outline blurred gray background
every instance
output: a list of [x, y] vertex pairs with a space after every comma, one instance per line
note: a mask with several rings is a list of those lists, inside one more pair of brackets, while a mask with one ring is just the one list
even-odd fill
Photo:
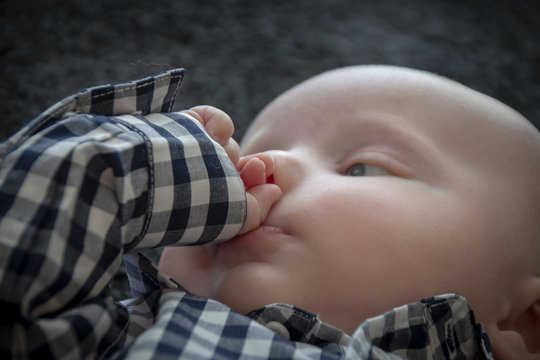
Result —
[[209, 104], [220, 107], [231, 115], [237, 126], [236, 138], [240, 139], [250, 121], [262, 107], [277, 95], [300, 81], [325, 70], [346, 65], [378, 63], [400, 65], [422, 69], [445, 75], [511, 105], [538, 126], [540, 116], [540, 0], [342, 0], [257, 1], [242, 0], [204, 1], [50, 0], [30, 1], [1, 0], [1, 23], [0, 141], [57, 101], [83, 88], [99, 84], [132, 80], [175, 67], [186, 67], [187, 72], [175, 110], [201, 104]]

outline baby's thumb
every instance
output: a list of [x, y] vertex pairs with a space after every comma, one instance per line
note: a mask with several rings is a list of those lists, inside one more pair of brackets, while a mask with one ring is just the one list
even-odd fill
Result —
[[255, 229], [264, 221], [272, 206], [281, 198], [282, 194], [281, 189], [276, 184], [263, 184], [251, 188], [246, 192], [247, 202], [247, 215], [245, 223], [240, 232], [242, 234]]

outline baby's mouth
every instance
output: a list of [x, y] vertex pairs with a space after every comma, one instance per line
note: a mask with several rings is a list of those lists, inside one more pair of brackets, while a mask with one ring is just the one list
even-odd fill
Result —
[[237, 236], [229, 240], [223, 242], [217, 243], [212, 243], [203, 245], [209, 257], [214, 258], [218, 255], [221, 247], [225, 245], [229, 242], [233, 242], [235, 239], [244, 237], [251, 233], [261, 232], [268, 233], [283, 234], [287, 234], [282, 229], [277, 227], [263, 224], [261, 225], [255, 229], [254, 229], [247, 233], [241, 235], [237, 235]]

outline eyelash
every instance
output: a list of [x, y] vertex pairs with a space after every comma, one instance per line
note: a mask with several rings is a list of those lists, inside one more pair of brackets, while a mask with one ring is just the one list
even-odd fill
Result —
[[[366, 163], [361, 162], [357, 162], [350, 165], [345, 168], [343, 175], [348, 176], [357, 176], [361, 177], [370, 176], [388, 176], [393, 174], [381, 166], [373, 165]], [[354, 175], [351, 169], [360, 165], [362, 166], [362, 173]]]
[[368, 152], [364, 152], [349, 157], [348, 161], [343, 162], [338, 171], [341, 174], [345, 176], [352, 176], [348, 173], [352, 167], [358, 165], [368, 166], [367, 173], [360, 176], [390, 176], [407, 177], [407, 172], [401, 163], [388, 154], [377, 151], [369, 151]]

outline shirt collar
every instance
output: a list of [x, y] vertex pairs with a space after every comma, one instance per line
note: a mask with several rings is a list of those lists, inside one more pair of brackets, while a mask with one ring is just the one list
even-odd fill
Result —
[[362, 358], [373, 352], [397, 354], [406, 358], [419, 358], [428, 359], [432, 358], [451, 359], [461, 358], [466, 359], [484, 359], [493, 360], [494, 357], [485, 327], [480, 323], [476, 322], [474, 315], [465, 298], [455, 294], [445, 294], [398, 307], [363, 322], [353, 335], [348, 351]]
[[298, 341], [319, 346], [332, 343], [344, 346], [348, 345], [351, 338], [345, 332], [326, 323], [320, 320], [317, 315], [311, 313], [292, 305], [276, 303], [268, 305], [248, 313], [247, 316], [273, 330], [280, 335], [285, 338], [292, 341]]
[[[465, 358], [494, 359], [492, 350], [485, 327], [476, 321], [466, 299], [456, 294], [446, 294], [401, 306], [365, 321], [361, 325], [351, 337], [343, 331], [324, 322], [316, 315], [289, 304], [272, 304], [252, 311], [246, 315], [286, 339], [312, 344], [337, 353], [343, 351], [343, 347], [356, 356], [369, 358], [367, 351], [381, 351], [385, 353], [402, 354], [407, 357], [419, 358], [439, 358], [444, 355], [448, 358], [455, 358], [465, 354]], [[154, 290], [165, 289], [185, 289], [160, 270], [149, 260], [142, 255], [130, 254], [124, 256], [127, 271], [134, 296], [144, 295]]]

